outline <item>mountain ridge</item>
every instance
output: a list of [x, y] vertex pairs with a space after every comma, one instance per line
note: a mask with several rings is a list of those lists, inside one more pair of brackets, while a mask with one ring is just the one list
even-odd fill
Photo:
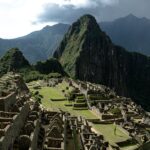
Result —
[[0, 76], [10, 71], [15, 71], [13, 70], [17, 71], [21, 69], [22, 68], [31, 68], [31, 66], [24, 56], [23, 55], [21, 51], [20, 52], [18, 48], [14, 48], [12, 49], [11, 49], [8, 51], [6, 53], [0, 60]]
[[[9, 49], [14, 48], [12, 47], [17, 47], [22, 50], [22, 51], [25, 56], [30, 62], [31, 63], [35, 63], [38, 61], [42, 61], [47, 59], [52, 56], [56, 48], [57, 48], [61, 41], [64, 35], [67, 31], [70, 26], [71, 25], [65, 24], [60, 24], [62, 23], [51, 26], [46, 26], [42, 29], [38, 31], [33, 32], [25, 36], [14, 39], [4, 39], [0, 38], [0, 56], [4, 55], [5, 52]], [[139, 18], [131, 14], [130, 15], [114, 20], [116, 21], [108, 22], [103, 22], [99, 23], [99, 24], [104, 31], [109, 35], [114, 44], [120, 45], [124, 47], [130, 51], [136, 51], [143, 54], [150, 55], [150, 49], [149, 51], [150, 43], [149, 41], [150, 37], [150, 20], [146, 18]], [[141, 22], [140, 25], [139, 30], [138, 30], [136, 21]]]
[[38, 61], [35, 65], [31, 65], [20, 50], [18, 48], [15, 48], [8, 50], [5, 54], [0, 60], [0, 77], [7, 73], [8, 72], [12, 72], [21, 74], [24, 78], [26, 82], [29, 82], [34, 80], [43, 79], [54, 77], [56, 77], [67, 76], [67, 75], [64, 71], [61, 65], [58, 61], [58, 60], [54, 58], [50, 58], [45, 61], [41, 62], [42, 61]]
[[68, 28], [68, 26], [64, 24], [56, 24], [58, 25], [51, 26], [47, 26], [42, 29], [38, 31], [35, 31], [25, 36], [14, 39], [0, 39], [0, 56], [4, 55], [6, 51], [12, 48], [17, 47], [22, 51], [25, 56], [30, 62], [31, 63], [35, 63], [38, 61], [40, 61], [48, 59], [48, 57], [52, 56], [53, 51], [56, 49], [57, 45], [61, 39], [62, 39], [65, 32]]
[[[109, 88], [114, 88], [117, 93], [123, 96], [128, 96], [134, 99], [139, 103], [145, 107], [146, 107], [145, 102], [149, 103], [148, 98], [150, 95], [149, 86], [150, 88], [150, 58], [144, 55], [134, 52], [128, 52], [123, 48], [119, 46], [114, 45], [111, 40], [99, 27], [97, 23], [92, 18], [90, 22], [85, 19], [88, 15], [82, 17], [72, 24], [65, 36], [60, 45], [54, 54], [54, 57], [58, 58], [67, 73], [73, 77], [84, 81], [88, 81], [105, 85], [111, 87]], [[142, 98], [143, 102], [141, 101], [141, 97], [145, 97]]]
[[149, 31], [150, 23], [150, 19], [148, 19], [144, 17], [140, 18], [130, 14], [130, 15], [117, 19], [111, 22], [104, 22], [100, 23], [101, 28], [107, 33], [115, 44], [120, 45], [124, 47], [130, 51], [135, 51], [146, 55], [150, 55], [150, 41], [149, 43], [150, 35], [150, 29]]

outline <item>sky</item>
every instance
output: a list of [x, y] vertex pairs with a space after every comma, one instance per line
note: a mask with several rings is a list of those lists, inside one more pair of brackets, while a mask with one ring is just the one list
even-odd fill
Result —
[[95, 16], [98, 22], [105, 21], [111, 21], [117, 18], [125, 16], [129, 14], [133, 14], [139, 17], [145, 17], [150, 18], [150, 0], [0, 0], [0, 38], [4, 38], [8, 39], [22, 36], [34, 31], [38, 30], [47, 25], [52, 25], [58, 23], [65, 23], [70, 24], [82, 15], [85, 14], [91, 14]]

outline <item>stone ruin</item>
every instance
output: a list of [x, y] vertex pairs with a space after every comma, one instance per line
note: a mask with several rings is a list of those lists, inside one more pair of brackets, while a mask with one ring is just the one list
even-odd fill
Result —
[[19, 75], [10, 74], [6, 76], [8, 77], [3, 77], [3, 83], [9, 76], [11, 83], [14, 87], [12, 90], [11, 85], [7, 88], [7, 92], [5, 96], [0, 96], [0, 150], [11, 150], [9, 149], [18, 150], [66, 150], [75, 149], [79, 146], [83, 150], [108, 150], [109, 143], [104, 140], [103, 136], [96, 133], [92, 131], [92, 127], [90, 126], [89, 122], [81, 117], [75, 117], [66, 112], [60, 111], [55, 112], [46, 110], [40, 106], [38, 102], [33, 102], [35, 101], [30, 100], [30, 95], [28, 90], [25, 84], [20, 85], [23, 81]]
[[[145, 145], [149, 145], [150, 148], [150, 113], [143, 110], [141, 106], [137, 105], [132, 99], [119, 96], [117, 96], [115, 92], [109, 88], [105, 86], [91, 83], [87, 82], [77, 81], [70, 79], [68, 82], [71, 84], [69, 85], [75, 88], [80, 90], [75, 94], [84, 94], [88, 105], [88, 109], [89, 109], [100, 119], [87, 119], [90, 121], [94, 123], [105, 124], [111, 124], [115, 123], [119, 126], [132, 138], [132, 142], [139, 143], [137, 144], [142, 145], [141, 147], [142, 149]], [[96, 149], [94, 143], [92, 149]], [[124, 143], [116, 143], [120, 145]], [[82, 137], [83, 139], [83, 135], [82, 133]]]
[[68, 134], [72, 133], [72, 136], [77, 136], [81, 137], [79, 139], [80, 148], [84, 150], [107, 150], [109, 147], [109, 143], [105, 141], [103, 135], [99, 135], [94, 132], [93, 132], [91, 128], [92, 128], [89, 124], [87, 120], [86, 120], [81, 117], [73, 117], [68, 115], [66, 119], [67, 121], [68, 128], [70, 129], [70, 133]]
[[[0, 100], [0, 149], [5, 150], [13, 149], [16, 150], [70, 150], [70, 148], [76, 150], [76, 149], [85, 150], [111, 150], [113, 149], [109, 143], [104, 139], [103, 135], [95, 133], [90, 123], [85, 119], [81, 117], [72, 116], [68, 113], [60, 110], [55, 112], [46, 110], [40, 106], [38, 102], [31, 101], [29, 91], [22, 79], [19, 75], [12, 74], [8, 74], [0, 80], [1, 93]], [[69, 81], [71, 86], [75, 88], [77, 93], [74, 95], [81, 97], [85, 95], [86, 100], [90, 105], [89, 109], [99, 117], [99, 122], [104, 123], [110, 123], [116, 122], [116, 124], [120, 126], [135, 140], [141, 145], [144, 144], [149, 144], [150, 138], [150, 134], [148, 129], [150, 128], [150, 117], [149, 113], [144, 111], [141, 107], [136, 104], [130, 99], [116, 96], [110, 89], [105, 87], [93, 84], [88, 83], [84, 83], [79, 81], [75, 83], [73, 81]], [[83, 99], [76, 99], [76, 101], [79, 101], [83, 103]], [[115, 112], [120, 108], [119, 114]], [[7, 84], [5, 84], [5, 80], [7, 80]]]
[[52, 87], [54, 87], [63, 81], [61, 78], [53, 78], [51, 79], [46, 82], [47, 84], [47, 86]]

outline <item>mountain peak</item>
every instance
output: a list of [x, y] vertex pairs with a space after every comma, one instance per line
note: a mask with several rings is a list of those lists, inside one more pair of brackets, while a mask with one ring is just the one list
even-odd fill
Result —
[[[67, 34], [67, 36], [77, 35], [77, 34], [81, 33], [80, 36], [80, 37], [82, 36], [86, 36], [86, 34], [90, 34], [91, 32], [91, 34], [95, 33], [95, 35], [100, 34], [101, 30], [96, 20], [92, 15], [87, 14], [82, 16], [77, 20], [77, 21], [73, 23], [69, 30]], [[84, 39], [83, 37], [82, 39]]]
[[87, 21], [91, 20], [96, 21], [95, 17], [89, 14], [86, 14], [82, 16], [78, 19], [81, 21]]
[[136, 16], [131, 13], [130, 14], [125, 17], [127, 18], [138, 18]]
[[13, 48], [9, 50], [8, 50], [4, 56], [0, 59], [0, 68], [2, 73], [6, 73], [9, 69], [9, 71], [15, 70], [18, 70], [22, 68], [29, 67], [30, 67], [30, 64], [29, 63], [23, 55], [21, 51], [17, 48]]
[[21, 53], [22, 55], [22, 52], [17, 48], [13, 48], [9, 50], [8, 50], [6, 54], [10, 54], [12, 56], [18, 54], [16, 53]]
[[128, 15], [117, 19], [115, 21], [125, 20], [123, 21], [127, 22], [131, 22], [139, 20], [141, 18], [139, 18], [131, 13], [131, 14]]
[[[55, 51], [54, 56], [54, 57], [58, 58], [70, 76], [75, 77], [79, 76], [75, 74], [77, 74], [74, 67], [76, 62], [76, 60], [80, 57], [84, 57], [85, 54], [85, 59], [89, 57], [89, 54], [94, 56], [96, 53], [96, 55], [102, 50], [103, 52], [105, 45], [110, 45], [112, 44], [111, 41], [107, 35], [103, 32], [101, 30], [96, 20], [93, 16], [89, 15], [85, 15], [81, 17], [74, 23], [73, 23], [69, 30], [65, 36], [57, 50]], [[87, 70], [84, 72], [87, 73]]]
[[[150, 85], [149, 79], [150, 73], [149, 67], [150, 63], [149, 58], [143, 55], [136, 53], [131, 53], [127, 52], [123, 47], [117, 46], [112, 43], [110, 39], [105, 33], [101, 31], [94, 17], [87, 15], [83, 16], [74, 23], [73, 24], [66, 35], [55, 53], [54, 57], [58, 58], [65, 70], [71, 77], [86, 81], [94, 82], [103, 84], [115, 89], [116, 92], [120, 95], [124, 95], [129, 96], [137, 100], [142, 96], [144, 101], [148, 101], [147, 97], [150, 97], [150, 92], [147, 90]], [[129, 17], [133, 17], [132, 15]]]
[[93, 26], [98, 26], [96, 19], [91, 15], [89, 14], [87, 14], [82, 16], [77, 20], [78, 21], [74, 23], [78, 25], [79, 25], [79, 24], [84, 26], [84, 27], [88, 26], [86, 27]]
[[132, 14], [130, 14], [126, 16], [118, 19], [116, 20], [124, 19], [126, 21], [133, 21], [131, 22], [135, 21], [139, 21], [137, 22], [142, 21], [146, 21], [144, 20], [149, 21], [149, 19], [145, 17], [138, 17]]

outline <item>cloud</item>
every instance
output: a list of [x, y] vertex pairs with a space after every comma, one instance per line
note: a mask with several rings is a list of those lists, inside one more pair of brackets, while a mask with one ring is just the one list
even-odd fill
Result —
[[45, 5], [44, 6], [44, 11], [39, 15], [37, 21], [35, 22], [51, 22], [49, 21], [55, 22], [59, 22], [68, 23], [72, 22], [78, 18], [80, 16], [84, 14], [92, 14], [97, 18], [101, 17], [100, 16], [100, 10], [104, 8], [105, 7], [113, 5], [118, 3], [118, 0], [84, 0], [80, 1], [74, 0], [64, 0], [68, 2], [69, 3], [62, 4], [64, 3], [59, 4], [53, 3], [48, 3]]
[[108, 21], [113, 20], [117, 18], [125, 16], [131, 13], [139, 17], [145, 17], [150, 18], [150, 0], [0, 0], [0, 16], [1, 20], [0, 37], [5, 38], [11, 38], [21, 36], [26, 34], [34, 30], [38, 30], [42, 28], [44, 26], [48, 24], [51, 25], [58, 22], [65, 23], [71, 23], [84, 14], [90, 14], [94, 15], [99, 22], [102, 21]]
[[101, 1], [99, 2], [105, 5], [111, 5], [115, 4], [119, 2], [119, 0], [96, 0], [98, 1], [96, 2]]
[[36, 22], [39, 23], [43, 23], [52, 21], [54, 22], [71, 23], [84, 14], [91, 14], [95, 16], [98, 21], [108, 21], [113, 20], [117, 18], [125, 16], [131, 13], [135, 15], [140, 17], [144, 16], [150, 18], [150, 13], [149, 9], [150, 5], [150, 0], [64, 0], [67, 2], [65, 3], [58, 4], [54, 3], [48, 3], [43, 7], [43, 11], [37, 18]]
[[94, 14], [96, 17], [97, 13], [96, 15], [95, 10], [96, 7], [91, 8], [87, 7], [80, 7], [73, 5], [69, 4], [71, 5], [65, 5], [61, 6], [57, 4], [49, 4], [51, 5], [46, 5], [44, 9], [44, 11], [38, 18], [38, 22], [47, 22], [51, 21], [54, 22], [60, 22], [69, 23], [73, 21], [83, 14], [87, 13], [87, 12], [91, 14]]
[[34, 25], [30, 23], [34, 20], [36, 20], [38, 14], [42, 12], [43, 8], [42, 6], [47, 0], [8, 0], [0, 0], [0, 15], [1, 21], [0, 34], [0, 38], [12, 38], [21, 36], [26, 35], [26, 34], [31, 32], [32, 31], [41, 29], [45, 24], [40, 25], [42, 24]]

